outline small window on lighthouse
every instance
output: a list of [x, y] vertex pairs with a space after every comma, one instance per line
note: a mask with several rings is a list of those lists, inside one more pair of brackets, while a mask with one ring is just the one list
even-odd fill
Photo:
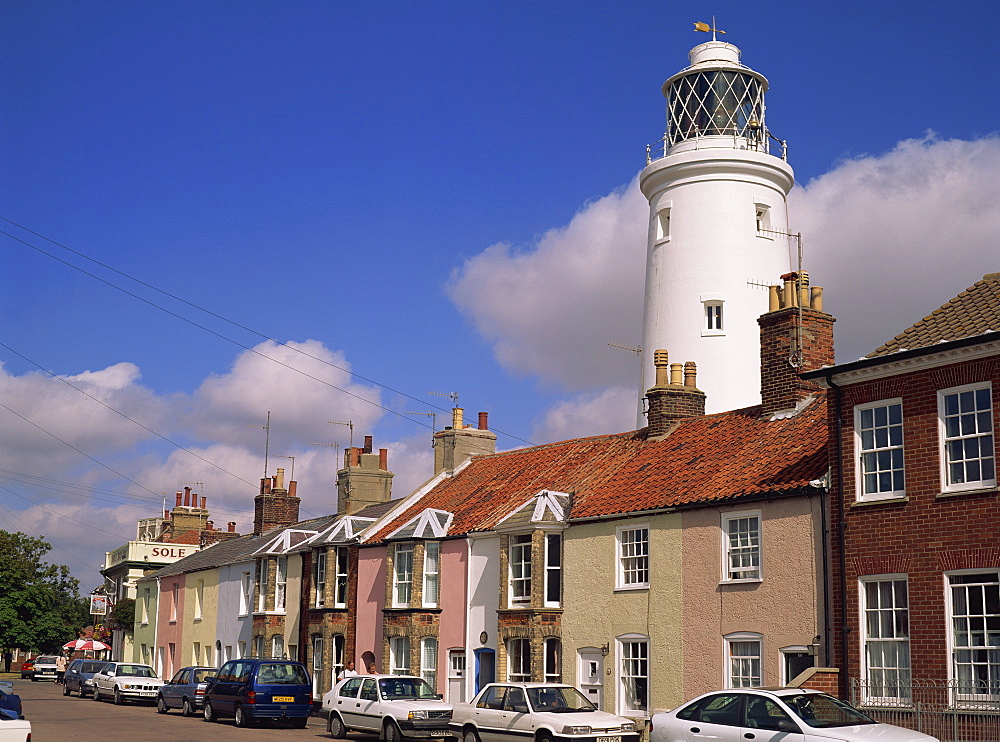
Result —
[[705, 315], [706, 319], [705, 330], [710, 331], [723, 331], [723, 306], [721, 301], [705, 302]]
[[769, 206], [762, 204], [755, 204], [756, 214], [756, 230], [759, 236], [763, 236], [770, 237], [769, 231], [771, 227], [769, 211]]
[[665, 208], [658, 211], [656, 218], [656, 242], [668, 240], [670, 236], [670, 208]]

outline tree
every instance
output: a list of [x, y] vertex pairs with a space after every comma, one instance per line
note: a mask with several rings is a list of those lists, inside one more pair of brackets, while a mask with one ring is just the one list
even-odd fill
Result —
[[89, 617], [88, 603], [79, 596], [79, 582], [71, 576], [67, 567], [44, 562], [43, 558], [52, 548], [44, 539], [0, 530], [0, 646], [55, 652], [66, 642], [76, 638]]
[[130, 598], [121, 598], [114, 606], [111, 611], [109, 623], [113, 624], [113, 627], [122, 630], [128, 635], [132, 635], [134, 630], [135, 616], [135, 600]]

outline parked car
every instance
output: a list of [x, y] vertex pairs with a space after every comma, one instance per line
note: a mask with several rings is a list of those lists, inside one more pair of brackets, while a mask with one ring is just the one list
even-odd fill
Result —
[[64, 678], [63, 695], [69, 696], [72, 691], [78, 692], [79, 696], [83, 698], [92, 693], [94, 684], [93, 677], [107, 662], [102, 660], [74, 659], [68, 666]]
[[100, 701], [104, 696], [112, 698], [115, 704], [120, 705], [129, 700], [155, 702], [159, 689], [164, 682], [157, 676], [153, 668], [145, 664], [118, 662], [108, 662], [93, 675], [93, 700]]
[[22, 703], [20, 697], [13, 692], [13, 683], [8, 681], [0, 681], [0, 708], [13, 714], [15, 718], [23, 718]]
[[465, 742], [509, 742], [529, 740], [560, 742], [575, 740], [590, 742], [638, 742], [640, 736], [634, 720], [601, 711], [577, 689], [569, 685], [531, 682], [517, 683], [495, 683], [487, 685], [468, 703], [455, 704], [452, 727], [461, 734]]
[[160, 687], [157, 699], [157, 712], [166, 713], [172, 708], [180, 708], [183, 716], [191, 716], [195, 714], [197, 709], [203, 708], [204, 694], [208, 678], [218, 673], [218, 668], [194, 666], [180, 669], [171, 680]]
[[215, 677], [209, 680], [204, 693], [203, 718], [208, 722], [217, 721], [219, 717], [234, 717], [237, 726], [244, 727], [258, 721], [280, 719], [289, 720], [295, 727], [305, 728], [312, 709], [312, 686], [305, 667], [300, 662], [274, 659], [241, 659], [225, 662]]
[[344, 738], [348, 729], [379, 734], [387, 742], [398, 742], [404, 738], [435, 738], [454, 737], [449, 726], [452, 716], [452, 706], [444, 702], [429, 684], [420, 677], [393, 675], [348, 676], [323, 696], [322, 707], [328, 718], [327, 729], [334, 738]]
[[799, 688], [768, 689], [743, 688], [707, 693], [671, 711], [654, 714], [651, 721], [650, 742], [696, 742], [702, 740], [717, 742], [744, 742], [748, 740], [782, 740], [802, 742], [939, 742], [936, 738], [904, 728], [877, 722], [844, 701], [818, 691]]
[[33, 673], [35, 658], [30, 658], [22, 663], [20, 671], [21, 679], [30, 679]]
[[34, 666], [32, 672], [31, 681], [50, 680], [55, 681], [57, 677], [57, 656], [53, 655], [43, 655], [35, 658]]
[[21, 719], [12, 718], [4, 712], [0, 710], [0, 742], [30, 742], [31, 738], [31, 725], [29, 721]]

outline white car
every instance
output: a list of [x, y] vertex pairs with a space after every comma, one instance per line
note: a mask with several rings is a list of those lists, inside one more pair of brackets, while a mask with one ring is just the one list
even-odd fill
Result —
[[452, 706], [443, 702], [430, 685], [420, 677], [391, 675], [348, 676], [323, 696], [322, 707], [328, 718], [327, 731], [335, 738], [345, 738], [348, 729], [379, 734], [387, 742], [399, 742], [404, 738], [453, 738], [449, 725], [452, 715]]
[[0, 712], [0, 742], [30, 742], [31, 738], [31, 725], [29, 721], [25, 720], [12, 719]]
[[574, 740], [590, 742], [637, 742], [640, 736], [634, 720], [601, 711], [573, 686], [568, 685], [526, 682], [522, 683], [493, 683], [484, 687], [470, 703], [455, 704], [452, 727], [463, 736], [463, 742], [521, 742], [535, 740], [539, 742], [564, 742]]
[[109, 662], [93, 676], [93, 700], [98, 701], [105, 697], [112, 698], [115, 704], [120, 705], [128, 700], [155, 702], [160, 688], [165, 683], [157, 675], [153, 668], [144, 664], [117, 662]]
[[766, 689], [758, 688], [741, 688], [707, 693], [671, 711], [653, 714], [649, 742], [744, 742], [748, 740], [794, 742], [937, 742], [936, 738], [897, 726], [876, 722], [847, 703], [824, 693], [802, 688]]

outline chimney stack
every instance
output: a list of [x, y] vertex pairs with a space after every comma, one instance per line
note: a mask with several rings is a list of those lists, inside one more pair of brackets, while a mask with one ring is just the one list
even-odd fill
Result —
[[669, 364], [667, 350], [659, 349], [654, 352], [655, 385], [647, 391], [646, 397], [648, 401], [647, 424], [647, 439], [660, 439], [669, 435], [681, 420], [688, 418], [705, 415], [705, 393], [696, 388], [696, 364], [692, 362]]
[[433, 443], [435, 454], [434, 474], [436, 475], [443, 471], [455, 469], [468, 459], [476, 455], [489, 455], [495, 453], [496, 434], [488, 430], [488, 412], [478, 412], [478, 427], [465, 426], [463, 422], [463, 408], [454, 407], [452, 411], [453, 417], [452, 426], [434, 434]]
[[783, 284], [769, 287], [769, 311], [758, 319], [761, 336], [761, 380], [762, 416], [769, 417], [779, 412], [794, 410], [798, 404], [821, 389], [818, 383], [804, 380], [800, 377], [801, 373], [834, 364], [833, 326], [835, 319], [823, 311], [823, 292], [821, 287], [810, 287], [807, 272], [793, 272], [781, 276]]

